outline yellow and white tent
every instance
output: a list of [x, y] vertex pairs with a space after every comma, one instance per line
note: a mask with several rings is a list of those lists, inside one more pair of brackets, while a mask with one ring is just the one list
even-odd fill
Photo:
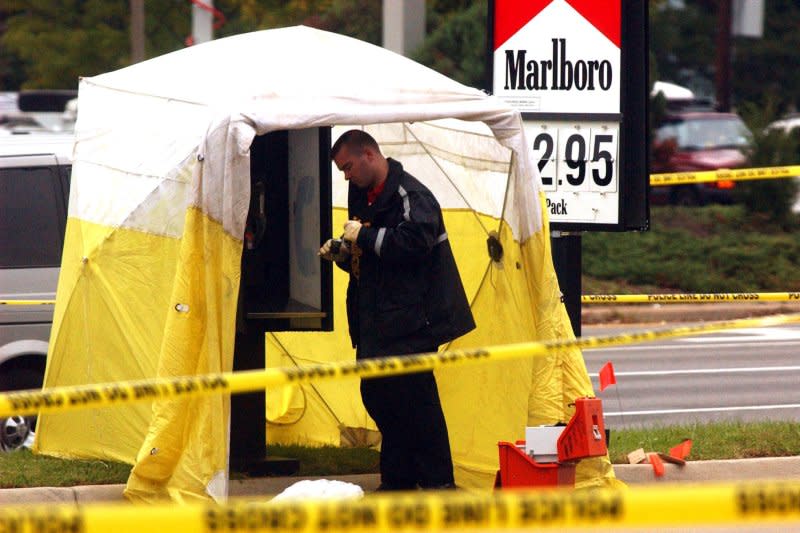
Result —
[[[209, 42], [81, 81], [68, 223], [45, 381], [46, 387], [231, 370], [244, 228], [250, 198], [249, 148], [254, 137], [275, 130], [352, 125], [370, 130], [386, 152], [431, 188], [444, 209], [448, 231], [478, 328], [450, 345], [454, 348], [573, 337], [552, 264], [547, 226], [537, 174], [526, 145], [520, 115], [500, 100], [463, 85], [399, 55], [358, 40], [301, 26], [245, 34]], [[35, 451], [55, 456], [105, 458], [135, 464], [125, 494], [138, 501], [166, 497], [181, 501], [226, 497], [230, 398], [213, 396], [40, 416]], [[569, 420], [573, 399], [594, 394], [580, 351], [571, 349], [545, 359], [529, 359], [437, 371], [456, 467], [458, 485], [490, 488], [497, 468], [497, 441], [523, 438], [525, 426]], [[342, 445], [368, 441], [372, 425], [361, 404], [356, 380], [268, 392], [269, 441]], [[280, 333], [267, 336], [268, 364], [278, 366], [353, 359], [344, 315], [344, 275], [335, 273], [335, 330], [330, 333]], [[617, 484], [607, 459], [583, 460], [578, 470], [578, 486]], [[338, 172], [333, 173], [334, 229], [346, 218], [346, 188]], [[486, 253], [486, 234], [496, 230], [505, 252], [501, 262], [493, 262]]]

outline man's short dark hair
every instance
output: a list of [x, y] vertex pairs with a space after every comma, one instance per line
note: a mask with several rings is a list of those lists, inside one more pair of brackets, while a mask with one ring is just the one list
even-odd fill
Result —
[[350, 151], [356, 155], [360, 155], [363, 151], [363, 149], [368, 147], [380, 153], [380, 149], [378, 143], [371, 135], [360, 129], [352, 129], [342, 134], [334, 144], [331, 150], [331, 159], [335, 158], [343, 146], [347, 146]]

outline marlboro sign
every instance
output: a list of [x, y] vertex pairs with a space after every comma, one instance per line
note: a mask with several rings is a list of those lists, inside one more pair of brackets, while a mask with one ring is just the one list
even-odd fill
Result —
[[[533, 156], [537, 163], [552, 225], [558, 229], [642, 229], [647, 223], [645, 133], [646, 85], [646, 6], [643, 0], [495, 0], [489, 4], [492, 92], [522, 113]], [[627, 192], [633, 186], [636, 205], [631, 208]], [[640, 175], [626, 176], [623, 167]], [[636, 145], [632, 151], [624, 142]]]
[[521, 111], [553, 113], [618, 113], [620, 109], [620, 47], [621, 25], [620, 0], [609, 1], [595, 0], [496, 0], [494, 43], [494, 94], [514, 105]]

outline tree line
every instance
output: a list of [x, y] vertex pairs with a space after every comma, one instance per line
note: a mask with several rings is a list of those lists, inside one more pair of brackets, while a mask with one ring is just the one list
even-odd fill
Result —
[[[130, 65], [130, 5], [116, 0], [5, 0], [0, 6], [0, 86], [4, 90], [44, 88], [75, 89], [79, 79]], [[777, 113], [796, 110], [800, 101], [800, 70], [792, 67], [800, 63], [800, 3], [795, 0], [767, 0], [762, 38], [733, 37], [731, 58], [732, 100], [735, 107], [747, 102], [765, 107], [769, 103]], [[721, 0], [649, 0], [650, 80], [660, 79], [690, 86], [697, 91], [713, 94], [718, 8]], [[214, 7], [224, 15], [225, 23], [214, 33], [217, 38], [256, 30], [301, 24], [347, 35], [375, 44], [381, 44], [381, 1], [325, 0], [215, 0]], [[467, 85], [486, 88], [487, 0], [427, 0], [427, 39], [412, 55], [415, 60]], [[191, 31], [191, 2], [187, 0], [145, 2], [145, 57], [153, 57], [185, 47]]]

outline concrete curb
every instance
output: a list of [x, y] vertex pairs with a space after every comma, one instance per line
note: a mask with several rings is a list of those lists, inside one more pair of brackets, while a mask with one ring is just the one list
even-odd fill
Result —
[[614, 465], [615, 474], [621, 480], [631, 485], [656, 483], [701, 482], [724, 482], [757, 480], [800, 479], [800, 455], [791, 457], [761, 458], [730, 460], [689, 461], [683, 466], [665, 463], [665, 474], [661, 477], [656, 477], [651, 464], [621, 465]]
[[[773, 458], [760, 458], [733, 460], [689, 461], [684, 467], [665, 463], [665, 475], [657, 478], [650, 464], [627, 465], [619, 464], [613, 466], [617, 478], [631, 486], [659, 483], [697, 483], [763, 480], [800, 479], [800, 456]], [[0, 504], [49, 503], [85, 505], [94, 502], [124, 502], [123, 492], [124, 484], [66, 487], [52, 487], [9, 489], [0, 489]], [[372, 492], [379, 484], [379, 474], [366, 474], [362, 475], [338, 476], [333, 478], [315, 477], [269, 477], [230, 481], [229, 497], [270, 498], [296, 482], [306, 479], [334, 479], [360, 485], [365, 492]]]

